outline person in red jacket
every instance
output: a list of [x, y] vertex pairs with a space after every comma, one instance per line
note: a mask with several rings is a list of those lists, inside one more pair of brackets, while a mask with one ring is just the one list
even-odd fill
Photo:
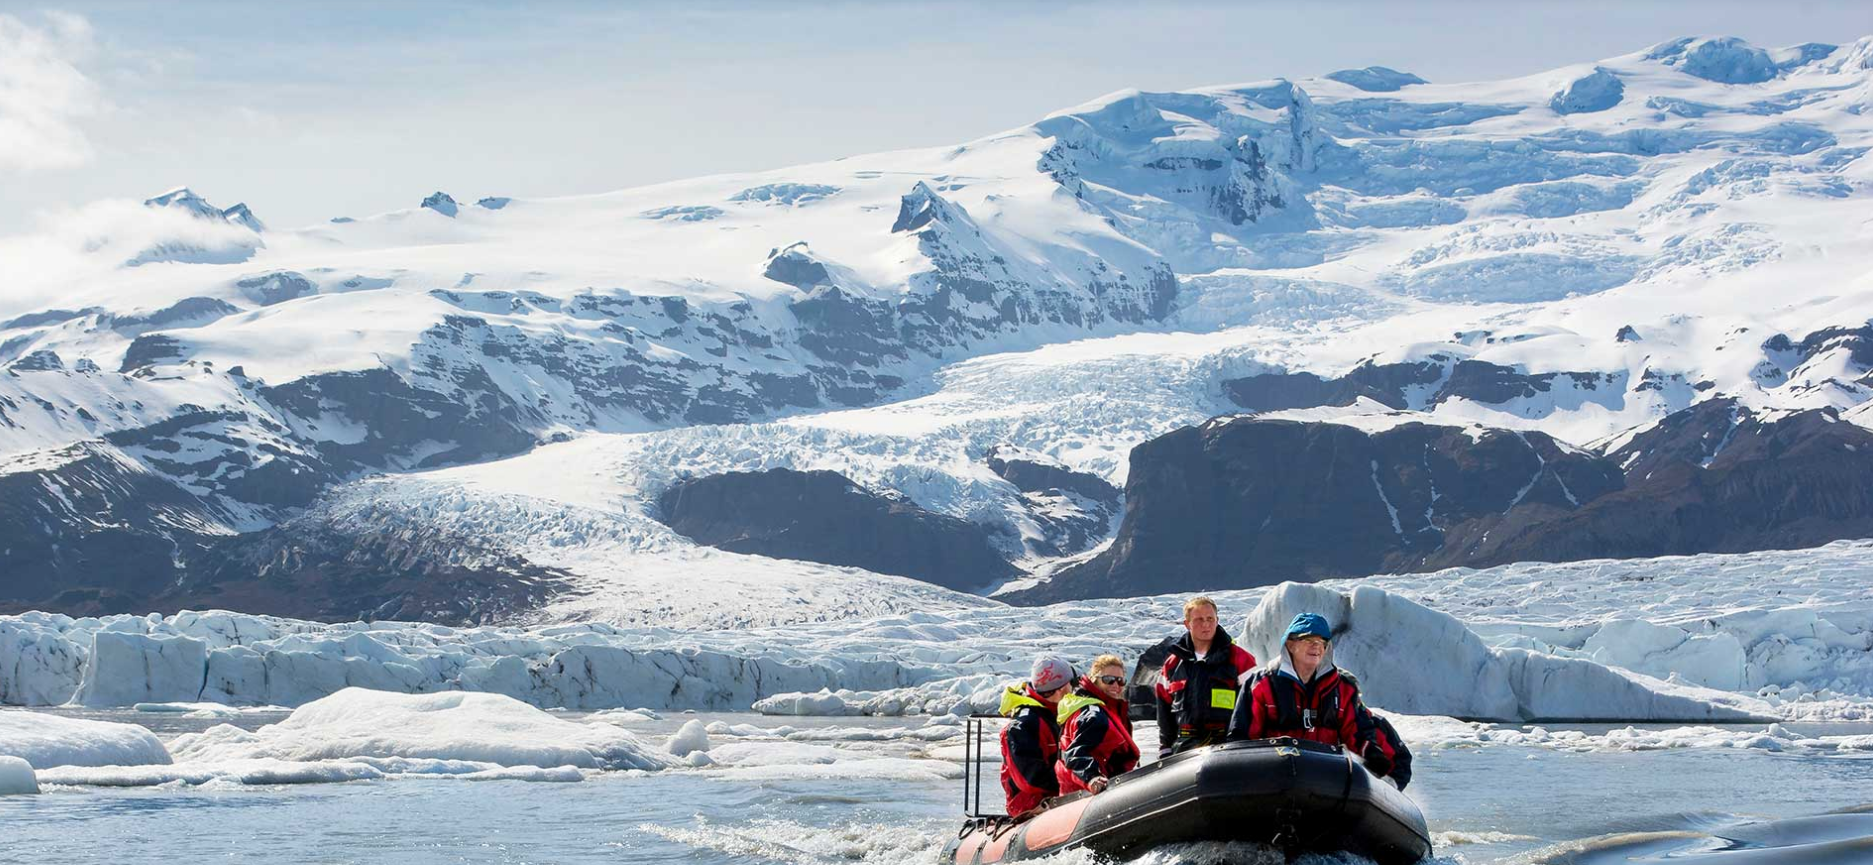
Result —
[[1030, 680], [1005, 689], [1000, 707], [1000, 714], [1011, 719], [1000, 733], [1002, 760], [1000, 776], [1006, 799], [1006, 809], [1009, 816], [1018, 819], [1036, 809], [1047, 799], [1058, 795], [1060, 791], [1054, 768], [1058, 753], [1059, 724], [1056, 718], [1058, 701], [1074, 678], [1071, 666], [1061, 658], [1044, 656], [1032, 663]]
[[1061, 699], [1057, 715], [1061, 723], [1060, 758], [1055, 767], [1061, 796], [1084, 789], [1096, 794], [1106, 789], [1112, 778], [1137, 767], [1141, 754], [1134, 740], [1128, 715], [1130, 705], [1124, 698], [1127, 680], [1124, 663], [1118, 656], [1108, 654], [1095, 658], [1090, 675], [1079, 680], [1071, 693]]
[[1283, 655], [1274, 667], [1257, 670], [1243, 686], [1228, 728], [1228, 740], [1286, 737], [1340, 746], [1361, 756], [1374, 775], [1385, 776], [1393, 769], [1394, 757], [1390, 743], [1377, 730], [1373, 717], [1363, 704], [1354, 677], [1339, 670], [1326, 658], [1332, 629], [1325, 618], [1315, 613], [1297, 613], [1286, 632]]
[[1229, 634], [1219, 626], [1217, 605], [1207, 597], [1194, 597], [1184, 604], [1185, 635], [1171, 646], [1155, 685], [1159, 759], [1198, 747], [1222, 742], [1237, 700], [1238, 689], [1256, 667], [1255, 656], [1233, 642]]

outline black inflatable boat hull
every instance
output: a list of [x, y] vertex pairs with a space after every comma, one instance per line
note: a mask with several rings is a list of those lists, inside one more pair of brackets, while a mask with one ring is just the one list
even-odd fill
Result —
[[1033, 858], [1083, 846], [1115, 859], [1131, 858], [1161, 845], [1196, 842], [1247, 842], [1273, 845], [1291, 853], [1349, 851], [1386, 865], [1412, 864], [1430, 855], [1431, 845], [1423, 815], [1410, 799], [1334, 747], [1281, 739], [1226, 744], [1179, 755], [1121, 776], [1100, 795], [1079, 794], [1062, 798], [1028, 820], [1012, 824], [1004, 820], [973, 820], [945, 850], [944, 863], [980, 865]]

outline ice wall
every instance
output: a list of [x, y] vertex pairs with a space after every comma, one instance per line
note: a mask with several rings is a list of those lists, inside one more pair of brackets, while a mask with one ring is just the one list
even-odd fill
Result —
[[1772, 716], [1768, 706], [1732, 693], [1671, 684], [1583, 659], [1558, 657], [1522, 649], [1492, 647], [1456, 618], [1377, 588], [1357, 585], [1349, 593], [1314, 584], [1283, 583], [1270, 591], [1248, 617], [1242, 641], [1265, 665], [1278, 659], [1287, 625], [1296, 614], [1310, 611], [1324, 616], [1335, 626], [1331, 660], [1356, 675], [1367, 703], [1395, 711], [1503, 721], [1560, 720], [1740, 720]]

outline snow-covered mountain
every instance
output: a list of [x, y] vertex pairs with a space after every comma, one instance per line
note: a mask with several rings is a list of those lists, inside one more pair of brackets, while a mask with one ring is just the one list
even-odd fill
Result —
[[1384, 68], [1174, 93], [1119, 92], [977, 142], [562, 199], [431, 197], [409, 210], [291, 230], [267, 229], [244, 206], [220, 210], [183, 189], [148, 201], [156, 243], [95, 242], [99, 266], [66, 281], [61, 302], [0, 321], [0, 594], [14, 606], [90, 611], [216, 603], [308, 617], [657, 619], [686, 604], [725, 603], [762, 622], [829, 615], [813, 598], [879, 613], [912, 608], [937, 588], [908, 578], [704, 549], [659, 522], [658, 498], [679, 481], [731, 471], [827, 469], [937, 515], [968, 521], [1012, 562], [1042, 579], [1122, 532], [1114, 503], [990, 467], [991, 448], [1046, 471], [1125, 484], [1131, 447], [1178, 428], [1244, 410], [1374, 429], [1412, 422], [1537, 432], [1601, 460], [1665, 418], [1719, 398], [1727, 408], [1701, 469], [1751, 420], [1811, 409], [1827, 420], [1873, 425], [1873, 242], [1866, 203], [1873, 194], [1873, 41], [1764, 50], [1733, 39], [1683, 39], [1615, 58], [1504, 81], [1443, 85]]

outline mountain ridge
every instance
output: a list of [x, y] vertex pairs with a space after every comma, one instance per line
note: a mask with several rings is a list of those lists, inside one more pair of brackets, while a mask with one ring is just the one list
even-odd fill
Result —
[[[333, 499], [416, 494], [441, 473], [474, 489], [515, 462], [553, 464], [561, 452], [628, 454], [595, 480], [555, 478], [512, 490], [545, 513], [586, 506], [584, 488], [608, 488], [602, 534], [542, 552], [516, 530], [488, 527], [490, 545], [568, 577], [568, 599], [503, 615], [643, 615], [626, 589], [592, 573], [645, 561], [679, 571], [711, 556], [654, 525], [646, 508], [675, 478], [629, 459], [685, 458], [705, 472], [834, 469], [861, 487], [905, 496], [931, 512], [984, 525], [1007, 559], [1042, 577], [1073, 555], [1104, 505], [1041, 504], [987, 467], [990, 449], [1013, 446], [1122, 486], [1131, 446], [1267, 396], [1242, 382], [1298, 382], [1261, 410], [1310, 412], [1313, 423], [1406, 410], [1426, 421], [1538, 431], [1576, 445], [1630, 436], [1713, 398], [1760, 411], [1831, 409], [1848, 422], [1866, 422], [1872, 372], [1858, 333], [1873, 317], [1865, 276], [1873, 248], [1850, 227], [1873, 188], [1873, 42], [1769, 50], [1707, 37], [1499, 82], [1424, 84], [1392, 70], [1161, 93], [1122, 91], [974, 142], [563, 199], [485, 198], [471, 207], [440, 191], [412, 210], [265, 234], [226, 212], [100, 245], [101, 272], [47, 307], [10, 313], [0, 338], [0, 475], [33, 490], [99, 490], [67, 466], [111, 464], [119, 488], [158, 488], [187, 518], [127, 517], [119, 527], [135, 549], [215, 549], [226, 538], [323, 513]], [[47, 539], [92, 537], [97, 515], [50, 491], [3, 530], [20, 550], [50, 550]], [[9, 559], [37, 585], [112, 584], [103, 548]], [[371, 514], [437, 519], [417, 504], [385, 500]], [[1362, 370], [1392, 370], [1383, 387], [1337, 385]], [[93, 462], [47, 456], [85, 447]]]

